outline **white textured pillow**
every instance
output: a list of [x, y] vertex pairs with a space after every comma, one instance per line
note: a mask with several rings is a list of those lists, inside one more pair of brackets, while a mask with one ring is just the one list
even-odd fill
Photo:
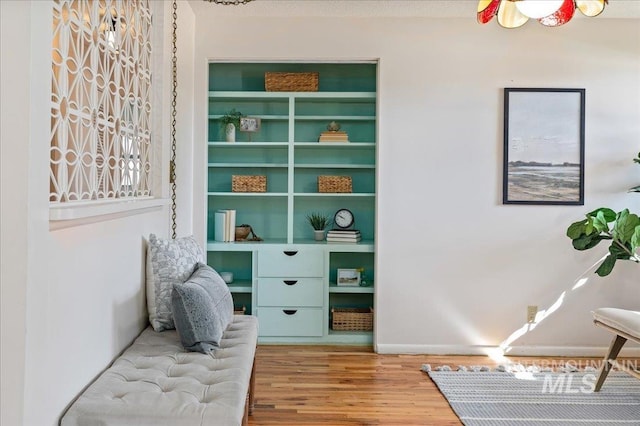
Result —
[[174, 240], [158, 238], [155, 234], [150, 234], [148, 243], [146, 265], [146, 291], [149, 320], [155, 331], [161, 331], [175, 328], [171, 307], [171, 297], [174, 283], [181, 284], [187, 280], [194, 271], [198, 262], [203, 262], [203, 252], [201, 248], [192, 236], [180, 238]]

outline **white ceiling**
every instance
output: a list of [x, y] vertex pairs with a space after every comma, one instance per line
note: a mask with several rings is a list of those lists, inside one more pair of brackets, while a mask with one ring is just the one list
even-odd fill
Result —
[[[255, 0], [246, 5], [230, 6], [217, 5], [203, 0], [187, 0], [196, 14], [209, 13], [214, 9], [219, 16], [309, 16], [328, 17], [337, 16], [380, 17], [422, 17], [445, 18], [475, 18], [478, 0]], [[640, 18], [640, 0], [610, 0], [603, 13], [597, 18]], [[584, 18], [581, 13], [577, 12], [575, 18]]]

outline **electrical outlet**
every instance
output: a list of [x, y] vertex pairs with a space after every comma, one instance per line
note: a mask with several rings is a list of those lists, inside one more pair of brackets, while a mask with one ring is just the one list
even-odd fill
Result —
[[527, 322], [530, 323], [534, 323], [538, 310], [538, 306], [534, 305], [529, 305], [527, 308]]

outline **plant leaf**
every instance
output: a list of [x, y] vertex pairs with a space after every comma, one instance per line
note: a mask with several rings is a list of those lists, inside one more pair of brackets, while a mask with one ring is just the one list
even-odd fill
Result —
[[605, 232], [603, 231], [609, 232], [609, 227], [605, 215], [601, 209], [593, 219], [593, 227], [599, 232]]
[[620, 212], [619, 216], [613, 229], [613, 237], [623, 243], [626, 243], [630, 242], [632, 236], [633, 236], [636, 226], [640, 225], [640, 220], [636, 214], [630, 214], [628, 209], [624, 209], [624, 210]]
[[587, 214], [587, 216], [596, 217], [600, 211], [601, 212], [602, 212], [604, 216], [605, 221], [608, 223], [612, 222], [616, 219], [617, 215], [615, 211], [609, 208], [599, 208]]
[[610, 254], [604, 259], [604, 260], [595, 272], [597, 274], [601, 277], [603, 277], [609, 275], [615, 265], [616, 261], [616, 257]]
[[589, 235], [582, 235], [574, 240], [573, 238], [572, 244], [575, 249], [580, 251], [589, 249], [594, 247], [601, 241], [605, 239], [612, 239], [605, 235], [601, 235], [593, 233]]
[[640, 246], [640, 225], [637, 225], [635, 229], [633, 234], [630, 240], [631, 244], [631, 250], [634, 254]]
[[569, 238], [573, 240], [578, 238], [584, 234], [590, 234], [586, 232], [586, 225], [589, 221], [586, 219], [580, 221], [572, 223], [568, 228], [566, 234]]
[[586, 225], [585, 228], [585, 234], [588, 235], [592, 234], [594, 231], [593, 221], [592, 220], [588, 220]]
[[[616, 259], [627, 260], [631, 257], [628, 250], [630, 250], [629, 244], [624, 244], [624, 248], [619, 245], [618, 243], [614, 242], [613, 241], [609, 248], [609, 251], [612, 256], [616, 257]], [[624, 249], [626, 248], [627, 250]]]
[[640, 192], [640, 185], [638, 186], [637, 186], [630, 188], [628, 192]]

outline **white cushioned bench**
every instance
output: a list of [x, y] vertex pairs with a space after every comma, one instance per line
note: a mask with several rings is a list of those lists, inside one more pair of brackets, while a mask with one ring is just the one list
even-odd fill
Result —
[[640, 372], [628, 366], [618, 363], [615, 361], [620, 351], [625, 343], [630, 340], [640, 343], [640, 311], [634, 311], [616, 308], [599, 308], [592, 312], [595, 324], [608, 330], [614, 333], [615, 337], [612, 340], [608, 351], [604, 359], [594, 391], [599, 392], [612, 366], [615, 366], [621, 370], [625, 371], [640, 380]]
[[258, 330], [257, 319], [252, 316], [234, 315], [233, 321], [225, 331], [219, 349], [207, 354], [186, 351], [181, 344], [179, 336], [175, 330], [156, 332], [150, 327], [144, 330], [131, 346], [76, 399], [61, 419], [61, 426], [110, 425], [182, 425], [247, 425], [247, 417], [253, 405], [254, 361]]

